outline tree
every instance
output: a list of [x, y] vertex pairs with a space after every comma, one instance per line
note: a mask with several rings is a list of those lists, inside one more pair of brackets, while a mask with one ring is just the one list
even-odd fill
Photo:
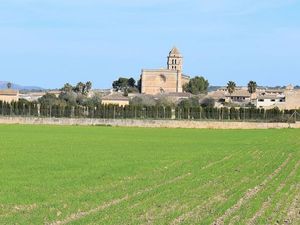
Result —
[[120, 77], [119, 79], [113, 82], [112, 87], [117, 91], [122, 90], [120, 91], [124, 91], [128, 86], [128, 79], [126, 78]]
[[181, 100], [179, 104], [178, 105], [179, 107], [184, 108], [198, 107], [200, 106], [199, 99], [200, 98], [194, 97], [190, 98]]
[[119, 91], [123, 91], [123, 92], [128, 94], [129, 93], [138, 92], [138, 87], [136, 85], [136, 81], [132, 78], [126, 78], [120, 77], [120, 78], [112, 83], [112, 86], [114, 90]]
[[141, 94], [142, 90], [142, 79], [139, 79], [137, 83], [137, 88]]
[[80, 82], [79, 83], [78, 82], [76, 86], [73, 90], [77, 93], [79, 93], [83, 94], [84, 93], [85, 85], [84, 83]]
[[85, 88], [85, 94], [87, 94], [91, 91], [92, 87], [92, 83], [93, 82], [89, 81], [87, 83], [86, 81]]
[[228, 91], [230, 95], [235, 91], [236, 87], [236, 83], [232, 81], [229, 81], [227, 84], [227, 91]]
[[176, 100], [174, 98], [166, 96], [162, 96], [158, 98], [156, 102], [156, 106], [163, 107], [174, 107], [176, 104]]
[[156, 102], [153, 96], [147, 95], [142, 95], [138, 97], [137, 96], [131, 99], [130, 101], [130, 105], [135, 106], [148, 106], [146, 107], [155, 106], [156, 104]]
[[61, 91], [65, 92], [69, 93], [67, 92], [72, 92], [74, 87], [70, 84], [69, 83], [65, 83], [67, 84], [64, 84], [64, 86], [61, 90]]
[[65, 84], [63, 88], [61, 88], [61, 91], [65, 93], [69, 93], [74, 92], [77, 94], [87, 95], [90, 91], [92, 88], [92, 82], [89, 81], [85, 83], [81, 82], [78, 82], [76, 86], [74, 88], [71, 84], [67, 83]]
[[134, 78], [130, 78], [129, 80], [128, 78], [128, 86], [131, 87], [136, 87], [135, 83], [136, 83], [135, 79]]
[[250, 81], [248, 84], [248, 92], [251, 94], [255, 93], [257, 88], [257, 83], [254, 81]]
[[183, 85], [183, 91], [191, 93], [196, 95], [200, 94], [207, 93], [209, 84], [208, 80], [207, 80], [203, 77], [196, 76], [195, 78], [190, 79], [190, 80], [187, 84]]
[[12, 83], [10, 82], [7, 83], [7, 88], [10, 89], [11, 89], [12, 85]]
[[77, 94], [75, 92], [71, 91], [69, 92], [63, 92], [59, 95], [59, 99], [66, 102], [69, 105], [75, 106], [77, 103], [76, 104]]
[[[236, 83], [232, 81], [229, 81], [227, 84], [227, 91], [229, 92], [230, 96], [231, 97], [232, 93], [235, 91], [236, 87]], [[230, 97], [230, 101], [231, 99]]]
[[215, 100], [213, 98], [209, 97], [206, 97], [200, 100], [200, 102], [201, 106], [204, 107], [211, 107], [211, 108], [215, 107]]
[[60, 103], [59, 99], [55, 96], [55, 94], [46, 93], [45, 95], [38, 99], [38, 102], [44, 105], [46, 105], [50, 106], [55, 105]]

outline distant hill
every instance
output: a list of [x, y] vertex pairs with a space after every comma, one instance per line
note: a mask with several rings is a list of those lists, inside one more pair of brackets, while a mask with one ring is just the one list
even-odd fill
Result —
[[[24, 86], [17, 84], [12, 83], [12, 89], [19, 90], [43, 90], [45, 89], [37, 86]], [[6, 89], [7, 87], [7, 83], [9, 82], [5, 81], [0, 81], [0, 89]]]
[[217, 90], [223, 86], [209, 86], [208, 88], [208, 92], [216, 91]]

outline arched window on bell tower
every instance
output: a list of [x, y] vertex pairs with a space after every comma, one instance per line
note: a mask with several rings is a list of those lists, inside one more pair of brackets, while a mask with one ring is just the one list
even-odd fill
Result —
[[168, 69], [171, 70], [177, 70], [182, 71], [182, 57], [179, 51], [175, 46], [170, 52], [168, 58]]

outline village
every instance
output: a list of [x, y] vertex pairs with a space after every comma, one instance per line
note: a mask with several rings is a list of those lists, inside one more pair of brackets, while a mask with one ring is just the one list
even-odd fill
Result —
[[[166, 69], [143, 69], [141, 73], [140, 79], [137, 83], [133, 78], [121, 78], [113, 83], [111, 88], [99, 90], [100, 89], [92, 89], [92, 83], [89, 81], [89, 88], [81, 97], [93, 99], [95, 103], [106, 105], [116, 105], [121, 106], [134, 105], [153, 106], [157, 104], [168, 106], [186, 105], [195, 106], [199, 105], [217, 108], [230, 107], [241, 108], [259, 108], [268, 109], [277, 108], [281, 110], [300, 109], [300, 90], [299, 86], [288, 85], [283, 87], [271, 88], [259, 86], [253, 81], [249, 81], [248, 86], [237, 86], [234, 81], [230, 81], [223, 87], [214, 87], [209, 90], [210, 87], [208, 81], [203, 77], [197, 77], [193, 78], [183, 73], [183, 57], [178, 49], [175, 47], [169, 52]], [[74, 90], [84, 88], [84, 83], [79, 82], [76, 87], [68, 89], [68, 83], [61, 89], [33, 91], [25, 91], [13, 89], [11, 83], [7, 83], [7, 88], [0, 90], [0, 101], [9, 103], [21, 100], [31, 102], [38, 102], [41, 98], [50, 97], [65, 99], [68, 103], [69, 99], [65, 97], [67, 92], [74, 92]]]
[[267, 0], [235, 1], [231, 0], [189, 1], [131, 0], [127, 1], [91, 0], [2, 0], [0, 10], [0, 141], [0, 225], [157, 225], [300, 225], [300, 1]]

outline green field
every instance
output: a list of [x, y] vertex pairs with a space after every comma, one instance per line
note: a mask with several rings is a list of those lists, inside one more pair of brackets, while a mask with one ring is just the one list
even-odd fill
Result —
[[63, 126], [40, 126], [0, 125], [0, 224], [124, 224], [214, 224], [288, 224], [300, 224], [300, 130], [207, 130], [185, 129], [159, 129]]

